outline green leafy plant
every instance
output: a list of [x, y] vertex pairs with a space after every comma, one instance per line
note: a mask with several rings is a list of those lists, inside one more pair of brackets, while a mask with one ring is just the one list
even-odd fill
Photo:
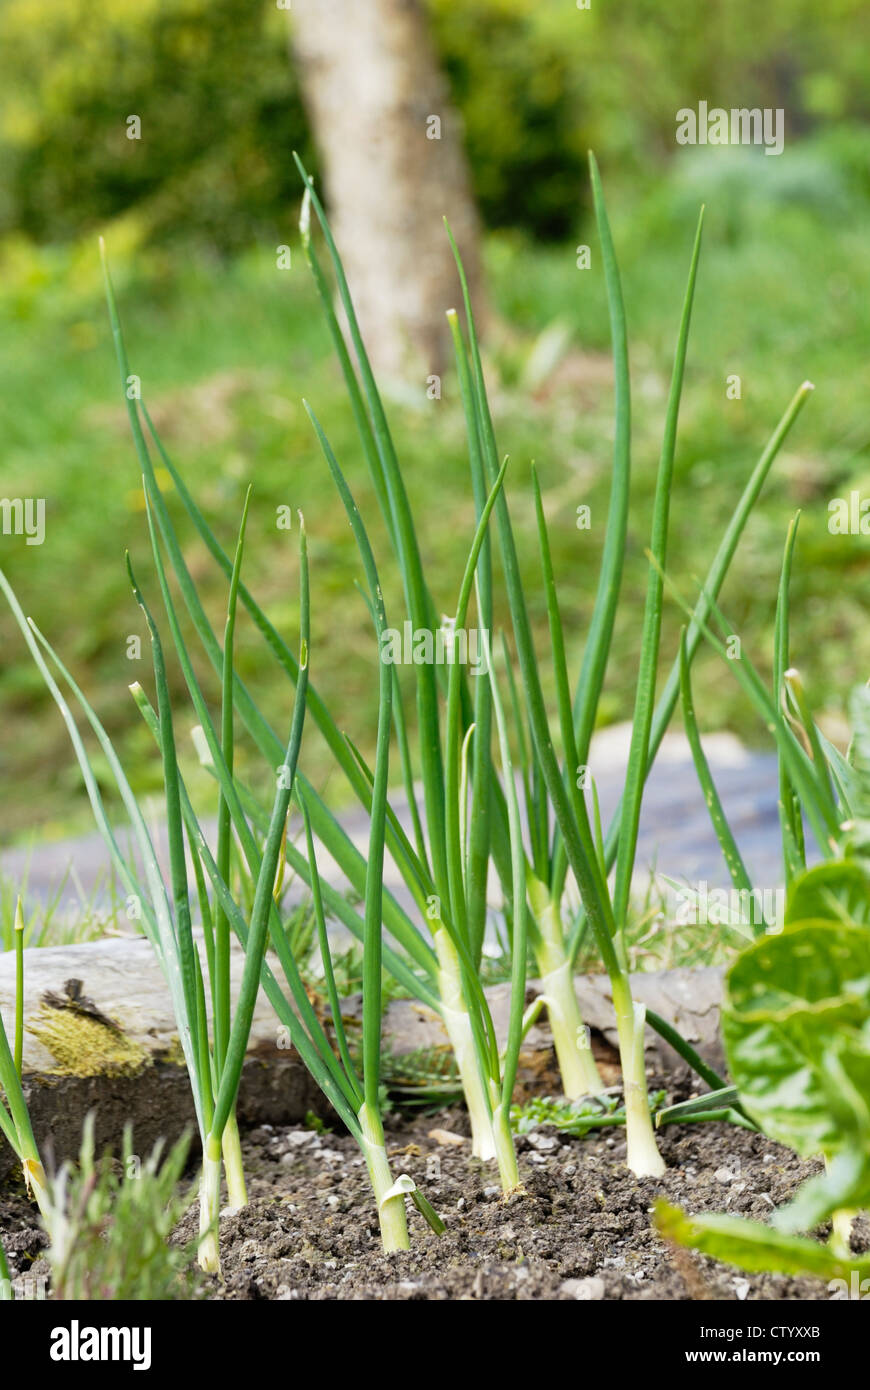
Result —
[[[839, 1211], [870, 1206], [870, 970], [870, 934], [866, 926], [830, 915], [789, 920], [780, 934], [764, 937], [741, 954], [728, 975], [728, 992], [722, 1023], [729, 1068], [745, 1108], [767, 1134], [804, 1156], [825, 1155], [827, 1175], [804, 1186], [789, 1206], [775, 1215], [779, 1229], [808, 1230]], [[864, 902], [870, 906], [870, 880], [864, 879]], [[830, 893], [834, 881], [829, 873], [825, 885]], [[843, 886], [855, 886], [847, 871]]]
[[[728, 1065], [742, 1109], [764, 1133], [805, 1157], [824, 1156], [826, 1171], [805, 1181], [791, 1200], [774, 1213], [771, 1227], [721, 1215], [691, 1217], [664, 1205], [657, 1210], [656, 1225], [665, 1237], [746, 1269], [815, 1274], [832, 1279], [869, 1272], [870, 1261], [854, 1258], [849, 1245], [853, 1214], [870, 1204], [870, 878], [862, 865], [849, 859], [816, 866], [794, 881], [782, 931], [761, 936], [741, 952], [729, 971], [722, 1023]], [[827, 1248], [798, 1233], [809, 1232], [830, 1218], [833, 1230]], [[713, 1096], [697, 1102], [713, 1105]]]
[[195, 1268], [198, 1242], [173, 1243], [173, 1232], [196, 1197], [196, 1183], [184, 1188], [183, 1176], [190, 1146], [190, 1135], [180, 1138], [164, 1157], [162, 1140], [143, 1161], [134, 1153], [131, 1127], [126, 1127], [120, 1157], [95, 1157], [93, 1114], [86, 1116], [78, 1164], [65, 1163], [49, 1182], [48, 1217], [46, 1223], [52, 1240], [46, 1256], [51, 1269], [51, 1297], [62, 1300], [167, 1300], [196, 1297], [199, 1289]]
[[[574, 1137], [583, 1137], [593, 1129], [626, 1125], [626, 1111], [619, 1094], [605, 1093], [595, 1096], [587, 1096], [570, 1102], [563, 1098], [542, 1096], [532, 1098], [521, 1106], [513, 1106], [511, 1112], [511, 1125], [517, 1135], [527, 1134], [541, 1127], [549, 1126]], [[650, 1100], [654, 1106], [664, 1100], [664, 1092], [656, 1092]]]
[[[710, 605], [715, 628], [705, 625], [705, 635], [729, 666], [775, 740], [779, 764], [779, 811], [787, 900], [783, 922], [738, 923], [740, 933], [757, 938], [741, 951], [728, 972], [721, 1026], [732, 1086], [698, 1099], [689, 1106], [733, 1105], [732, 1117], [746, 1116], [762, 1131], [805, 1157], [824, 1156], [826, 1172], [805, 1182], [791, 1201], [774, 1213], [771, 1227], [719, 1215], [691, 1218], [664, 1206], [656, 1218], [660, 1230], [672, 1239], [746, 1268], [841, 1276], [843, 1265], [860, 1272], [864, 1265], [852, 1258], [849, 1243], [853, 1212], [870, 1205], [870, 934], [870, 875], [867, 858], [867, 811], [870, 800], [868, 741], [870, 694], [866, 685], [854, 691], [850, 703], [854, 734], [845, 758], [817, 727], [798, 673], [789, 662], [789, 589], [799, 518], [789, 525], [780, 576], [775, 624], [773, 693], [769, 693], [746, 652], [734, 650], [733, 629], [715, 604]], [[755, 892], [703, 755], [692, 702], [683, 638], [681, 685], [684, 721], [712, 821], [734, 886], [749, 895]], [[828, 1218], [833, 1222], [829, 1249], [797, 1233], [810, 1231]], [[807, 827], [824, 862], [807, 869]], [[678, 1120], [686, 1105], [663, 1110], [658, 1119]]]

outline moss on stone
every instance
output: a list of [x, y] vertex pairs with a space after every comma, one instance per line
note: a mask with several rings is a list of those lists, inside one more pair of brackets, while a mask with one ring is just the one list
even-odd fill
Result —
[[80, 1012], [43, 1005], [28, 1023], [28, 1029], [51, 1053], [56, 1063], [52, 1073], [85, 1077], [103, 1075], [114, 1076], [135, 1074], [149, 1064], [151, 1059], [147, 1050], [118, 1031]]

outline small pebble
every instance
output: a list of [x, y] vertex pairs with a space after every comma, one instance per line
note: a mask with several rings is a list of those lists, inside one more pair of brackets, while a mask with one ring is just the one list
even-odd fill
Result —
[[444, 1147], [457, 1146], [461, 1146], [466, 1143], [465, 1137], [448, 1130], [436, 1128], [428, 1132], [428, 1137], [440, 1146]]
[[552, 1135], [540, 1133], [535, 1131], [527, 1136], [528, 1144], [539, 1153], [549, 1152], [560, 1147], [558, 1139]]
[[500, 1195], [501, 1189], [497, 1186], [487, 1186], [483, 1191], [483, 1196], [488, 1199], [492, 1199]]
[[319, 1147], [319, 1136], [312, 1131], [303, 1131], [295, 1130], [289, 1132], [286, 1136], [286, 1142], [289, 1148], [300, 1148], [304, 1146]]
[[562, 1283], [559, 1292], [564, 1296], [583, 1301], [602, 1301], [605, 1296], [605, 1285], [603, 1280], [597, 1277], [589, 1277], [581, 1279], [569, 1279]]

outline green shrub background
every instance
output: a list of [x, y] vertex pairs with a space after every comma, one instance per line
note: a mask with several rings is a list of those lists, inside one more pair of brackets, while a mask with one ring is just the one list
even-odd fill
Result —
[[[547, 643], [527, 468], [536, 459], [543, 485], [573, 669], [577, 667], [594, 593], [608, 490], [612, 424], [607, 315], [584, 162], [590, 144], [598, 153], [624, 279], [633, 379], [635, 490], [624, 593], [602, 718], [629, 717], [652, 493], [674, 338], [698, 204], [708, 209], [676, 463], [670, 569], [686, 594], [704, 571], [748, 472], [797, 385], [808, 376], [817, 386], [753, 517], [724, 595], [724, 608], [761, 668], [769, 671], [776, 582], [788, 518], [803, 509], [793, 587], [793, 653], [813, 702], [836, 733], [849, 689], [870, 674], [870, 555], [867, 537], [829, 535], [826, 503], [857, 488], [870, 497], [870, 133], [866, 74], [870, 13], [862, 0], [710, 0], [706, 5], [594, 0], [588, 13], [569, 0], [431, 0], [433, 31], [460, 110], [486, 230], [484, 253], [497, 317], [486, 347], [490, 379], [538, 634]], [[124, 548], [149, 573], [144, 517], [103, 300], [96, 237], [106, 234], [133, 363], [166, 443], [225, 545], [231, 549], [246, 484], [254, 481], [246, 576], [276, 624], [293, 640], [296, 621], [295, 539], [275, 532], [275, 506], [303, 507], [312, 539], [313, 679], [353, 738], [369, 748], [376, 701], [368, 614], [351, 600], [358, 559], [328, 485], [300, 398], [315, 405], [377, 540], [376, 512], [341, 381], [297, 244], [298, 183], [290, 151], [314, 157], [287, 48], [286, 14], [262, 0], [5, 0], [0, 22], [0, 496], [47, 498], [47, 542], [39, 549], [0, 535], [0, 561], [25, 606], [68, 660], [118, 742], [136, 788], [160, 792], [159, 763], [126, 687], [135, 678], [150, 686], [147, 639], [140, 665], [126, 659], [127, 635], [144, 632], [125, 577]], [[0, 837], [26, 837], [38, 823], [59, 831], [91, 824], [62, 724], [5, 611], [0, 611]], [[461, 408], [450, 375], [438, 403], [408, 396], [387, 403], [441, 612], [451, 611], [472, 515]], [[698, 101], [786, 108], [786, 153], [675, 147], [675, 111]], [[695, 669], [699, 715], [705, 728], [729, 726], [760, 745], [766, 737], [718, 659], [702, 652]], [[244, 622], [237, 635], [240, 669], [280, 728], [287, 694]], [[215, 624], [222, 622], [225, 588], [179, 516], [179, 529]], [[681, 615], [668, 605], [662, 664], [674, 655]], [[325, 778], [329, 761], [306, 735], [308, 775]], [[578, 503], [593, 506], [593, 530], [581, 536], [573, 521]], [[293, 270], [276, 272], [275, 245], [293, 246]], [[592, 270], [576, 270], [575, 246], [593, 245]], [[388, 607], [400, 594], [396, 573], [383, 566]], [[125, 120], [139, 114], [146, 139], [127, 141]], [[742, 376], [741, 400], [725, 399], [728, 374]]]
[[[64, 240], [138, 207], [155, 238], [195, 232], [221, 251], [234, 251], [277, 225], [298, 195], [291, 150], [310, 150], [296, 77], [288, 58], [287, 14], [265, 0], [7, 0], [0, 12], [0, 160], [5, 171], [0, 204], [0, 234], [17, 231], [41, 241]], [[593, 145], [601, 161], [646, 184], [654, 180], [674, 150], [674, 112], [703, 98], [712, 104], [784, 106], [790, 140], [829, 124], [865, 120], [870, 112], [866, 67], [870, 14], [862, 0], [707, 0], [702, 9], [689, 0], [663, 6], [658, 0], [594, 1], [587, 12], [568, 0], [430, 0], [434, 37], [462, 116], [478, 199], [490, 227], [522, 227], [541, 239], [570, 236], [583, 188], [585, 151]], [[130, 113], [141, 116], [148, 140], [127, 141], [124, 122]]]

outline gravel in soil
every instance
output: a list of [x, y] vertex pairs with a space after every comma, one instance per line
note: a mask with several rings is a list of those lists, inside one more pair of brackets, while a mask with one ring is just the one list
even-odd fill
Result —
[[[746, 1275], [695, 1254], [671, 1248], [652, 1231], [650, 1209], [660, 1195], [692, 1212], [723, 1211], [764, 1221], [817, 1167], [755, 1133], [723, 1124], [666, 1127], [658, 1136], [667, 1171], [661, 1179], [637, 1181], [625, 1166], [625, 1135], [611, 1129], [576, 1138], [545, 1127], [517, 1139], [523, 1191], [504, 1200], [494, 1167], [471, 1160], [465, 1113], [456, 1109], [431, 1116], [387, 1116], [387, 1145], [394, 1176], [405, 1171], [420, 1185], [447, 1225], [446, 1233], [438, 1239], [409, 1204], [412, 1249], [387, 1256], [381, 1252], [375, 1209], [364, 1165], [354, 1142], [344, 1133], [262, 1125], [244, 1137], [250, 1206], [221, 1218], [222, 1282], [212, 1281], [205, 1296], [225, 1300], [805, 1300], [831, 1297], [823, 1281], [772, 1275]], [[45, 1267], [38, 1257], [45, 1240], [21, 1197], [0, 1200], [0, 1222], [13, 1274]], [[870, 1222], [862, 1216], [855, 1225], [854, 1249], [870, 1250]], [[191, 1211], [177, 1234], [183, 1240], [194, 1236], [197, 1216]]]

